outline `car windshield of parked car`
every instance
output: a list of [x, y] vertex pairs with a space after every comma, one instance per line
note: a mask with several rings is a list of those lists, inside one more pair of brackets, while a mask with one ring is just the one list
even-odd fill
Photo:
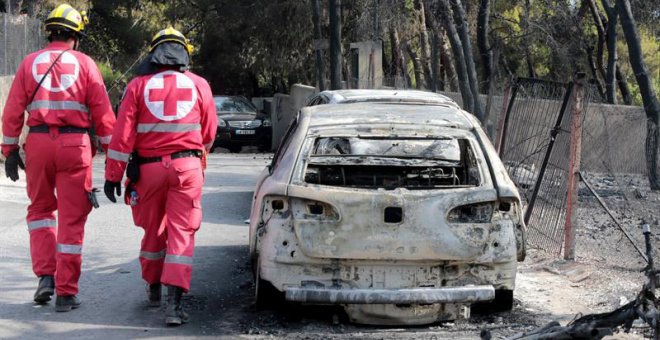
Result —
[[214, 99], [217, 111], [225, 113], [227, 112], [231, 113], [252, 114], [256, 115], [256, 111], [255, 107], [248, 102], [244, 98], [230, 97], [215, 97]]
[[393, 189], [397, 188], [424, 189], [479, 186], [482, 182], [477, 160], [469, 140], [461, 138], [404, 138], [322, 137], [316, 139], [310, 156], [305, 174], [305, 182], [326, 185], [376, 189], [378, 188]]

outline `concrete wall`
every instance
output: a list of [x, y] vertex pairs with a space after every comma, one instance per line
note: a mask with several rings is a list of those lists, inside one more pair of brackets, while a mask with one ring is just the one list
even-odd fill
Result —
[[[383, 77], [382, 60], [383, 50], [381, 41], [364, 41], [350, 44], [351, 53], [357, 53], [357, 65], [352, 65], [351, 69], [357, 68], [358, 74], [351, 74], [352, 87], [357, 88], [380, 88], [383, 84]], [[349, 64], [355, 62], [354, 60], [349, 60]]]
[[290, 95], [282, 94], [277, 94], [273, 97], [271, 109], [270, 111], [273, 130], [272, 143], [272, 149], [275, 150], [279, 145], [281, 139], [284, 135], [291, 121], [296, 115], [301, 108], [305, 105], [309, 98], [318, 92], [316, 88], [300, 84], [296, 84], [292, 86]]
[[293, 112], [292, 101], [289, 95], [283, 94], [275, 94], [272, 101], [271, 119], [272, 123], [272, 149], [275, 150], [279, 144], [279, 142], [284, 135], [291, 119], [293, 118]]

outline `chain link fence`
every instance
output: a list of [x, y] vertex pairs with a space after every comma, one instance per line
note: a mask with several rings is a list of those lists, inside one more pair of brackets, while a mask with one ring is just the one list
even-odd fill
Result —
[[0, 13], [0, 19], [2, 27], [0, 30], [0, 76], [7, 75], [14, 75], [23, 58], [28, 54], [42, 48], [44, 40], [44, 35], [42, 31], [42, 23], [38, 20], [22, 15], [16, 16]]

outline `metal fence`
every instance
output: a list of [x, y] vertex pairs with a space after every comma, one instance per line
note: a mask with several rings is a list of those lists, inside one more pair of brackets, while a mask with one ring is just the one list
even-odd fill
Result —
[[[578, 102], [572, 84], [556, 83], [531, 79], [519, 79], [513, 85], [509, 103], [503, 122], [500, 155], [519, 190], [526, 207], [525, 218], [528, 228], [528, 240], [530, 247], [543, 250], [554, 255], [565, 254], [566, 225], [571, 225], [575, 232], [575, 258], [580, 261], [607, 268], [627, 268], [644, 265], [644, 258], [641, 254], [644, 242], [640, 227], [644, 223], [660, 226], [656, 212], [660, 194], [651, 190], [648, 177], [649, 165], [647, 150], [656, 150], [647, 146], [647, 134], [655, 136], [655, 124], [648, 124], [642, 108], [600, 104], [600, 97], [594, 86], [582, 84], [581, 99], [581, 148], [579, 153], [581, 182], [577, 192], [577, 203], [573, 204], [574, 218], [567, 218], [567, 207], [571, 138], [576, 132], [571, 107]], [[656, 230], [655, 250], [660, 244], [660, 230]]]
[[26, 55], [39, 49], [42, 47], [44, 39], [41, 22], [23, 15], [16, 16], [0, 13], [0, 19], [2, 27], [0, 30], [0, 47], [3, 51], [0, 51], [0, 75], [13, 75], [18, 68], [19, 64]]
[[563, 246], [568, 169], [568, 154], [570, 142], [570, 131], [571, 115], [567, 114], [572, 85], [526, 78], [519, 79], [513, 84], [511, 98], [508, 105], [501, 137], [500, 156], [513, 180], [518, 186], [523, 202], [526, 207], [525, 218], [528, 228], [528, 241], [531, 246], [555, 254], [560, 254]]
[[640, 227], [645, 221], [653, 225], [655, 236], [652, 243], [658, 253], [660, 242], [657, 217], [657, 210], [659, 194], [651, 190], [648, 174], [647, 150], [655, 150], [655, 147], [647, 148], [647, 134], [655, 135], [655, 124], [649, 124], [642, 108], [617, 106], [595, 103], [585, 116], [583, 127], [582, 162], [583, 185], [580, 189], [580, 207], [578, 212], [581, 224], [576, 236], [576, 260], [607, 268], [637, 268], [646, 264], [638, 249], [643, 249], [644, 239]]

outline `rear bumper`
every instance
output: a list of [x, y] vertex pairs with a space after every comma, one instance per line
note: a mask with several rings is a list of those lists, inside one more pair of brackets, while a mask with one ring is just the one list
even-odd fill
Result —
[[493, 300], [495, 296], [495, 288], [491, 285], [481, 285], [477, 286], [430, 288], [394, 289], [351, 289], [304, 287], [285, 287], [285, 298], [289, 301], [308, 303], [356, 304], [409, 304], [470, 303]]

